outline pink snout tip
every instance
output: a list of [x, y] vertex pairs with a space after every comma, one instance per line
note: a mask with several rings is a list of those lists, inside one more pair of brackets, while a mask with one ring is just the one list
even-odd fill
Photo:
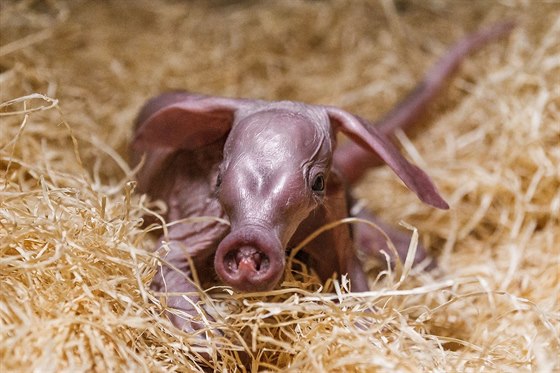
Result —
[[229, 234], [220, 244], [217, 249], [214, 264], [216, 272], [223, 282], [238, 291], [247, 292], [272, 290], [282, 278], [285, 265], [285, 256], [284, 251], [278, 239], [270, 232], [261, 228], [243, 227]]

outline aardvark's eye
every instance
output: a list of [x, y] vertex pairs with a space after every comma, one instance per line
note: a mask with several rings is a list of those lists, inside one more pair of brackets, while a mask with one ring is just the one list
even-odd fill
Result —
[[318, 193], [323, 192], [325, 188], [325, 183], [324, 176], [323, 174], [319, 174], [315, 176], [315, 177], [312, 184], [312, 189], [313, 191]]

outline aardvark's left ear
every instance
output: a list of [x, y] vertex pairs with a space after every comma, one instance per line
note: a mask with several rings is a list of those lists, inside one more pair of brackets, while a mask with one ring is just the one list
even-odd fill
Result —
[[449, 209], [448, 205], [438, 192], [435, 186], [427, 174], [419, 168], [406, 160], [399, 151], [394, 144], [389, 141], [379, 130], [362, 119], [341, 109], [334, 107], [326, 107], [327, 113], [334, 130], [340, 130], [352, 140], [364, 148], [375, 153], [395, 172], [408, 188], [416, 193], [420, 200], [435, 207], [442, 209]]

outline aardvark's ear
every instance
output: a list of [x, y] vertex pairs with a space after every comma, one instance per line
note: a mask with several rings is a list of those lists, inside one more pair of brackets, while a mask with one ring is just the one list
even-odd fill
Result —
[[426, 203], [441, 209], [448, 209], [449, 207], [437, 190], [435, 186], [426, 173], [416, 166], [407, 161], [401, 154], [394, 144], [389, 141], [380, 131], [373, 126], [369, 125], [365, 120], [336, 107], [326, 107], [328, 116], [335, 131], [340, 130], [352, 140], [364, 148], [375, 153], [395, 172], [408, 188], [416, 193], [420, 200]]
[[141, 110], [136, 121], [136, 132], [132, 147], [137, 151], [152, 149], [165, 149], [174, 150], [183, 149], [192, 150], [209, 144], [224, 136], [230, 131], [236, 110], [243, 106], [246, 100], [207, 96], [191, 94], [186, 92], [169, 92], [156, 97], [147, 102]]

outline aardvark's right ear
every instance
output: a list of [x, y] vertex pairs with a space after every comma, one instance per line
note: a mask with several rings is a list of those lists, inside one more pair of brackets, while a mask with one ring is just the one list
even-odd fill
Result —
[[136, 121], [136, 132], [132, 147], [136, 151], [144, 151], [150, 149], [161, 149], [176, 150], [180, 149], [193, 150], [209, 144], [224, 136], [230, 131], [236, 111], [245, 104], [247, 100], [207, 96], [191, 94], [186, 92], [169, 92], [156, 97], [147, 102], [141, 110]]

